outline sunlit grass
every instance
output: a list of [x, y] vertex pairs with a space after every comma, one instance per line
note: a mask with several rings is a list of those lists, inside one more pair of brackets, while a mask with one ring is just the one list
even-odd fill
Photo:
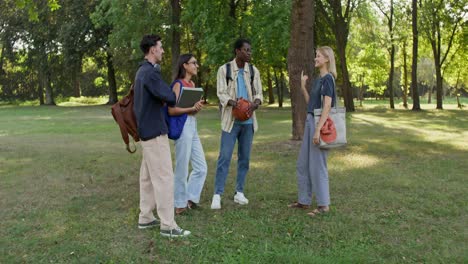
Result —
[[297, 199], [296, 163], [300, 142], [291, 141], [291, 114], [289, 106], [282, 109], [261, 107], [257, 113], [260, 127], [254, 138], [251, 163], [245, 192], [250, 201], [248, 206], [239, 207], [232, 200], [237, 162], [235, 149], [221, 210], [213, 212], [209, 207], [214, 185], [214, 176], [219, 149], [220, 127], [217, 106], [210, 106], [198, 115], [198, 126], [208, 165], [208, 177], [202, 193], [201, 210], [177, 217], [178, 224], [192, 231], [194, 235], [187, 239], [169, 240], [161, 238], [156, 230], [141, 231], [136, 228], [138, 209], [138, 175], [142, 150], [132, 155], [126, 152], [118, 127], [112, 119], [109, 106], [65, 107], [2, 107], [0, 111], [0, 213], [2, 224], [0, 231], [0, 263], [152, 263], [222, 263], [308, 263], [313, 262], [336, 263], [463, 263], [468, 261], [466, 250], [467, 190], [466, 179], [468, 168], [468, 116], [466, 110], [428, 110], [417, 112], [381, 107], [361, 109], [348, 115], [348, 145], [345, 149], [331, 151], [328, 162], [332, 203], [330, 215], [311, 219], [304, 211], [288, 209], [286, 205]]

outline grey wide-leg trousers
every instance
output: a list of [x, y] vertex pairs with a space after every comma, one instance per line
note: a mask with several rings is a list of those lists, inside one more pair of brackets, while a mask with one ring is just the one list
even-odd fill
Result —
[[330, 204], [329, 185], [327, 163], [328, 150], [323, 150], [313, 143], [313, 137], [315, 130], [315, 124], [314, 117], [310, 114], [307, 115], [303, 139], [297, 163], [298, 203], [306, 205], [310, 205], [312, 202], [312, 196], [315, 194], [318, 206], [329, 206]]

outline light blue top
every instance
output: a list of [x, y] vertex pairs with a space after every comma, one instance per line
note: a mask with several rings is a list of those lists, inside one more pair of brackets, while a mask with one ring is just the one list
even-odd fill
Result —
[[[247, 90], [244, 79], [244, 70], [243, 68], [239, 68], [239, 71], [237, 77], [237, 98], [241, 98], [241, 97], [247, 100], [249, 100], [249, 98]], [[245, 124], [253, 124], [253, 122], [252, 118], [247, 119], [249, 120], [241, 121], [235, 120], [235, 123], [244, 125]]]

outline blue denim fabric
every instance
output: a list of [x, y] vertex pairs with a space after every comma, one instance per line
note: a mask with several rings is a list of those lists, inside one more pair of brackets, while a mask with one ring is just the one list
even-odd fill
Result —
[[[175, 141], [175, 154], [176, 162], [174, 176], [174, 203], [176, 208], [183, 208], [187, 206], [188, 199], [195, 203], [199, 203], [201, 194], [207, 173], [207, 166], [203, 149], [197, 130], [197, 119], [193, 116], [189, 115], [186, 121], [181, 135], [179, 139]], [[189, 177], [189, 162], [191, 162], [192, 170]]]
[[223, 194], [231, 160], [236, 140], [238, 140], [238, 160], [237, 177], [236, 192], [243, 192], [247, 173], [249, 168], [250, 155], [254, 132], [252, 124], [243, 125], [234, 123], [233, 127], [230, 133], [223, 131], [222, 130], [220, 151], [217, 163], [217, 168], [215, 180], [215, 194]]

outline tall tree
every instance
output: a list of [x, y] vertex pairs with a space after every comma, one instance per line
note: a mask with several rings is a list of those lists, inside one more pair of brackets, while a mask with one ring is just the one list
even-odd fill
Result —
[[288, 64], [289, 82], [291, 94], [292, 116], [292, 140], [301, 140], [303, 136], [306, 113], [306, 103], [301, 92], [301, 72], [309, 76], [309, 80], [313, 80], [314, 70], [314, 37], [315, 5], [314, 0], [293, 0], [291, 14], [291, 25], [290, 44], [288, 52]]
[[176, 78], [178, 70], [178, 64], [177, 66], [178, 59], [180, 55], [181, 33], [180, 25], [181, 21], [180, 16], [181, 18], [181, 0], [170, 0], [171, 4], [172, 16], [171, 31], [172, 39], [171, 43], [172, 61], [172, 79]]
[[411, 86], [413, 103], [412, 110], [417, 111], [421, 110], [420, 105], [420, 101], [418, 87], [417, 71], [418, 55], [418, 21], [417, 17], [418, 11], [418, 0], [412, 0], [412, 22], [413, 44], [412, 64], [411, 81]]
[[390, 104], [390, 108], [394, 109], [394, 89], [393, 84], [394, 84], [395, 60], [395, 51], [394, 28], [394, 0], [390, 0], [389, 6], [387, 11], [385, 8], [385, 4], [378, 0], [374, 0], [374, 2], [378, 8], [387, 20], [387, 25], [389, 33], [390, 41], [389, 47], [390, 61], [390, 65], [389, 76], [387, 84], [387, 88], [389, 93]]
[[451, 1], [439, 0], [424, 0], [422, 11], [423, 28], [426, 37], [430, 43], [432, 48], [436, 73], [436, 87], [437, 109], [443, 109], [443, 74], [442, 69], [453, 46], [453, 40], [460, 30], [467, 11], [464, 1], [450, 0]]
[[352, 15], [355, 10], [359, 0], [345, 0], [344, 5], [344, 11], [341, 0], [320, 0], [316, 2], [321, 14], [325, 16], [327, 22], [334, 32], [336, 42], [338, 59], [340, 59], [341, 75], [343, 79], [342, 92], [343, 90], [344, 103], [347, 111], [355, 111], [352, 88], [350, 81], [347, 64], [346, 49], [348, 41], [349, 29]]
[[59, 40], [61, 43], [64, 55], [65, 63], [66, 68], [69, 74], [72, 90], [71, 94], [75, 97], [80, 97], [81, 95], [80, 81], [81, 77], [83, 63], [82, 62], [86, 52], [90, 49], [90, 41], [93, 31], [93, 24], [90, 17], [95, 8], [95, 1], [91, 0], [77, 0], [75, 1], [64, 1], [61, 9], [60, 10], [60, 23]]

